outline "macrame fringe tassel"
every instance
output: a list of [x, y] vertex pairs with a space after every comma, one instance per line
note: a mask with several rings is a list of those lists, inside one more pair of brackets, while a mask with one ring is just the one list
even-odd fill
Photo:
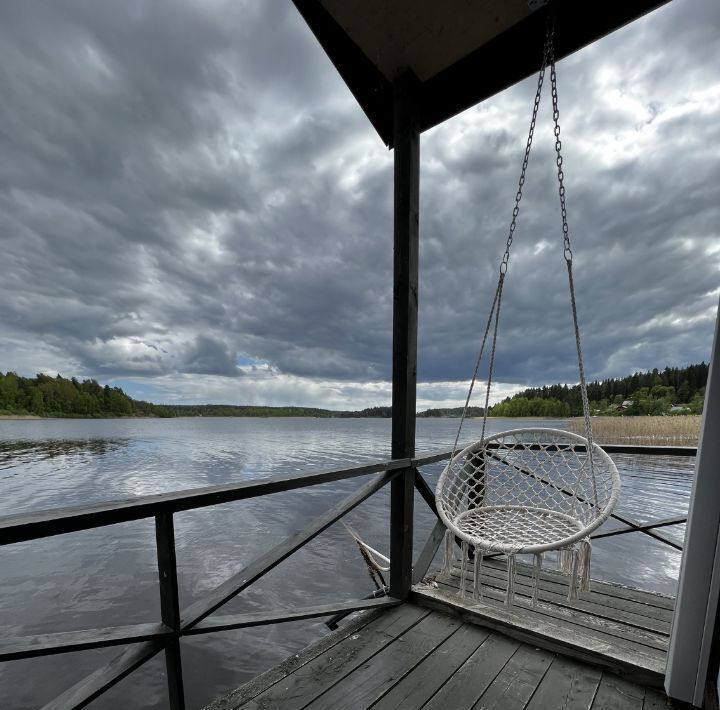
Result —
[[461, 563], [460, 586], [459, 594], [461, 598], [465, 599], [465, 592], [468, 561], [469, 545], [467, 542], [463, 541], [461, 545]]
[[579, 591], [589, 591], [590, 587], [591, 544], [588, 538], [581, 541], [573, 550], [572, 575], [570, 588], [568, 596], [569, 600], [577, 599]]
[[506, 606], [513, 606], [515, 588], [516, 566], [515, 554], [508, 554], [507, 571], [508, 576], [507, 580], [507, 584], [505, 602]]
[[538, 601], [538, 597], [540, 577], [540, 571], [541, 573], [543, 554], [541, 553], [534, 553], [534, 565], [533, 584], [532, 605], [537, 607]]
[[572, 573], [573, 561], [573, 548], [564, 548], [557, 551], [557, 563], [559, 571], [565, 575], [569, 575]]
[[557, 567], [562, 573], [569, 576], [569, 583], [568, 600], [577, 600], [579, 591], [589, 591], [590, 583], [591, 544], [588, 538], [581, 541], [572, 547], [559, 550], [557, 554]]
[[453, 552], [454, 537], [448, 529], [445, 533], [444, 560], [443, 569], [445, 574], [451, 574], [453, 563]]
[[579, 586], [580, 590], [586, 592], [590, 590], [590, 575], [591, 553], [592, 549], [590, 539], [584, 539], [579, 544], [579, 557], [580, 579]]
[[577, 548], [570, 549], [571, 557], [571, 572], [568, 596], [568, 600], [576, 600], [578, 595], [578, 585], [579, 579], [578, 575], [579, 567], [579, 552]]
[[482, 589], [482, 584], [481, 580], [483, 559], [483, 550], [478, 548], [474, 548], [474, 574], [473, 597], [476, 602], [482, 600], [483, 596]]

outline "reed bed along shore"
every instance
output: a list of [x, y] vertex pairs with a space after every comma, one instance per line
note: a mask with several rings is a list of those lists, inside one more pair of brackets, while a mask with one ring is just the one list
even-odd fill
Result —
[[[592, 417], [592, 427], [593, 437], [598, 444], [673, 445], [678, 446], [697, 446], [701, 419], [700, 415], [682, 415], [678, 416], [644, 416]], [[584, 435], [584, 419], [574, 418], [569, 421], [569, 429]]]

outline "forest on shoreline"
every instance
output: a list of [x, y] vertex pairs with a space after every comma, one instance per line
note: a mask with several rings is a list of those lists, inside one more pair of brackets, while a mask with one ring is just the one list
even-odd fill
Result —
[[[709, 366], [703, 362], [683, 368], [666, 368], [661, 371], [657, 369], [624, 377], [589, 382], [587, 386], [590, 414], [602, 416], [650, 416], [694, 414], [702, 413]], [[573, 417], [583, 415], [580, 385], [569, 386], [557, 384], [539, 388], [529, 388], [489, 408], [489, 415], [499, 417]]]
[[[132, 399], [121, 388], [102, 385], [93, 379], [82, 380], [39, 374], [34, 378], [22, 377], [13, 372], [0, 373], [0, 417], [95, 418], [138, 417], [304, 417], [327, 418], [391, 418], [391, 407], [372, 407], [357, 411], [343, 411], [301, 407], [277, 407], [246, 405], [162, 405]], [[608, 416], [626, 416], [701, 413], [709, 367], [702, 363], [684, 368], [668, 368], [588, 383], [588, 391], [591, 413]], [[503, 417], [571, 417], [583, 414], [579, 386], [557, 385], [538, 388], [529, 388], [491, 407], [488, 416]], [[417, 417], [460, 417], [463, 407], [429, 409], [418, 413]], [[470, 407], [466, 416], [472, 417], [483, 416], [482, 407]]]

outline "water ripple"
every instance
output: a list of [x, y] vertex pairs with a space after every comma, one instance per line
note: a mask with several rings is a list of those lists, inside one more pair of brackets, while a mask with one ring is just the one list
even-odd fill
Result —
[[[0, 421], [0, 514], [102, 501], [246, 480], [267, 475], [342, 467], [390, 457], [390, 424], [389, 420], [261, 419], [200, 419], [160, 420], [98, 420]], [[153, 521], [144, 520], [0, 548], [3, 594], [0, 598], [0, 621], [10, 633], [30, 633], [152, 621], [159, 616]], [[181, 603], [186, 605], [361, 486], [363, 478], [177, 514], [175, 518]], [[332, 602], [364, 595], [371, 585], [354, 545], [340, 524], [336, 524], [229, 604], [223, 612]], [[183, 641], [189, 707], [196, 707], [283, 659], [323, 633], [322, 622], [312, 621]], [[624, 488], [618, 510], [641, 522], [687, 513], [694, 459], [615, 455]], [[593, 576], [674, 594], [681, 555], [645, 535], [635, 533], [596, 541]], [[99, 658], [112, 657], [112, 651], [72, 654], [34, 661], [0, 664], [0, 694], [7, 706], [21, 710], [43, 704], [66, 685], [95, 669]], [[155, 672], [143, 671], [103, 700], [103, 708], [149, 708], [164, 704], [164, 690]], [[351, 513], [348, 520], [375, 548], [389, 550], [388, 492], [385, 488]], [[458, 421], [419, 419], [417, 451], [451, 448]], [[416, 549], [422, 545], [434, 522], [426, 506], [417, 496]], [[470, 441], [480, 435], [480, 422], [472, 419], [465, 424], [463, 440]], [[422, 468], [433, 487], [443, 464]], [[516, 427], [514, 422], [490, 421], [489, 433]], [[664, 529], [663, 534], [681, 542], [685, 526]]]

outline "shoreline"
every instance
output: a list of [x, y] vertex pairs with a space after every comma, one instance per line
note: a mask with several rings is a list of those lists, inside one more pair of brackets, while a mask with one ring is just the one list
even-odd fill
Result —
[[54, 419], [51, 417], [42, 417], [38, 415], [0, 415], [0, 420], [33, 420], [50, 419]]

